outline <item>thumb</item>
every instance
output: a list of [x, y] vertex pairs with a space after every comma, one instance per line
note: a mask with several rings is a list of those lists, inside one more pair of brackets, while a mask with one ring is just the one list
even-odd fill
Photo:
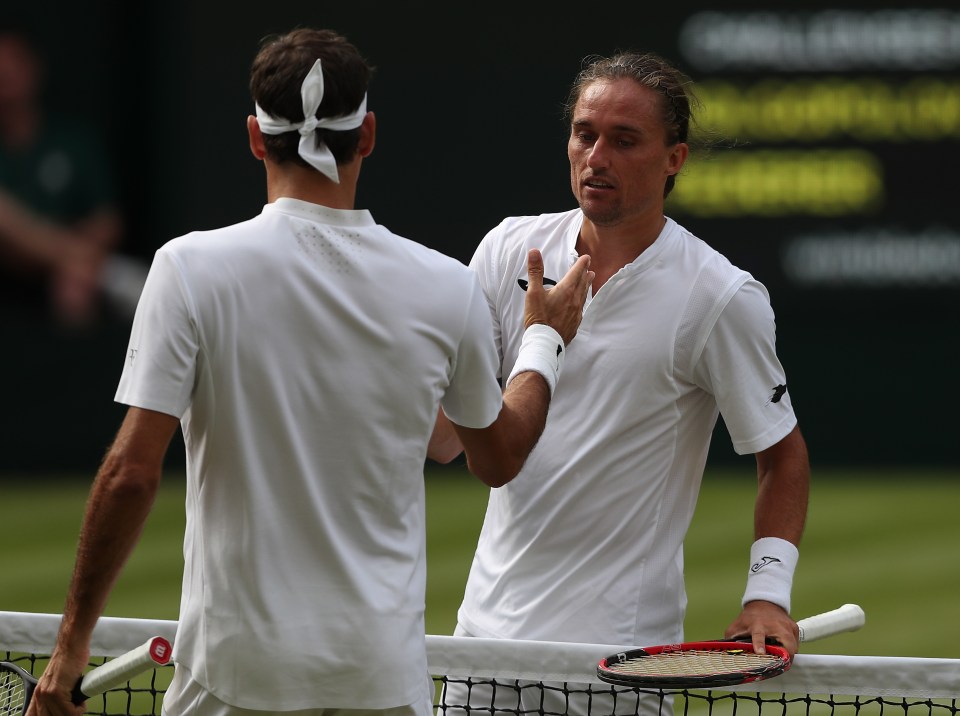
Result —
[[527, 269], [528, 271], [528, 291], [532, 289], [541, 290], [543, 286], [544, 266], [541, 252], [537, 249], [530, 249], [528, 253]]

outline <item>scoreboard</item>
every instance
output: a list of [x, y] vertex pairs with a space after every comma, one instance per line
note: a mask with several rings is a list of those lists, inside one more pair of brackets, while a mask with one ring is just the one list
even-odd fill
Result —
[[693, 75], [701, 109], [698, 146], [672, 200], [671, 211], [704, 228], [704, 234], [728, 236], [733, 250], [777, 283], [783, 291], [824, 288], [858, 291], [948, 291], [936, 300], [955, 299], [960, 283], [960, 222], [955, 199], [960, 142], [960, 11], [941, 9], [701, 12], [689, 16], [681, 25], [676, 48]]
[[[707, 9], [693, 12], [679, 22], [672, 53], [692, 78], [699, 114], [690, 160], [668, 201], [667, 212], [768, 286], [778, 319], [778, 345], [791, 382], [791, 392], [814, 462], [882, 465], [928, 463], [957, 467], [960, 419], [948, 406], [960, 399], [960, 201], [960, 10], [953, 7], [798, 10], [796, 4], [775, 3], [776, 9], [735, 11]], [[714, 443], [715, 456], [733, 455], [721, 425]]]

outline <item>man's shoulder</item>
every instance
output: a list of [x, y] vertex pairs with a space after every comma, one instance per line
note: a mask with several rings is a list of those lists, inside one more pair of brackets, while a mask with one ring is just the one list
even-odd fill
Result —
[[[215, 274], [223, 268], [223, 262], [227, 260], [235, 260], [240, 256], [262, 253], [271, 243], [263, 241], [263, 230], [257, 226], [262, 220], [260, 214], [244, 221], [216, 228], [195, 230], [173, 237], [162, 244], [156, 252], [157, 256], [165, 256], [188, 273], [202, 275], [211, 273]], [[254, 249], [258, 245], [265, 248]]]
[[566, 245], [569, 236], [578, 232], [582, 223], [582, 214], [579, 208], [570, 211], [524, 215], [507, 216], [488, 232], [481, 243], [480, 251], [498, 254], [503, 252], [510, 255], [529, 247], [536, 247], [548, 253], [557, 247]]
[[241, 233], [249, 232], [253, 226], [260, 220], [260, 216], [256, 216], [249, 219], [232, 224], [209, 229], [195, 229], [170, 239], [164, 244], [162, 248], [169, 251], [179, 251], [202, 248], [209, 245], [219, 239], [228, 239], [236, 236]]
[[431, 246], [422, 243], [416, 240], [394, 232], [382, 226], [385, 250], [392, 259], [409, 268], [415, 265], [420, 272], [426, 270], [458, 275], [462, 272], [466, 275], [472, 275], [468, 266], [459, 259]]
[[715, 276], [720, 275], [736, 276], [749, 275], [746, 271], [737, 266], [722, 252], [683, 226], [668, 218], [668, 225], [667, 230], [674, 234], [677, 240], [675, 245], [695, 265], [709, 269], [709, 273]]
[[561, 212], [549, 212], [538, 214], [509, 216], [502, 219], [497, 228], [505, 233], [512, 232], [522, 232], [531, 230], [544, 231], [566, 227], [572, 222], [581, 222], [582, 213], [578, 208]]

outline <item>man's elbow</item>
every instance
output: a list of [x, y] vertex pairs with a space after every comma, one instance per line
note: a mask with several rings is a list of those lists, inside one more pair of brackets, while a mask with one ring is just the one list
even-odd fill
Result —
[[452, 444], [430, 448], [427, 455], [429, 459], [440, 464], [448, 464], [461, 454], [463, 450], [459, 443], [450, 443]]
[[467, 466], [470, 471], [487, 486], [493, 488], [502, 487], [514, 479], [523, 467], [524, 459], [504, 458], [496, 460], [473, 459], [468, 453], [467, 460]]

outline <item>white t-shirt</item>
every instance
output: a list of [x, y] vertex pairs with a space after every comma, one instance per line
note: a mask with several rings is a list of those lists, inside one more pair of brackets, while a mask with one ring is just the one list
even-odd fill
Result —
[[368, 212], [335, 210], [291, 199], [278, 199], [249, 221], [213, 231], [192, 233], [170, 241], [157, 252], [138, 307], [116, 400], [181, 417], [187, 457], [185, 567], [175, 659], [220, 700], [243, 708], [275, 711], [317, 707], [382, 708], [421, 701], [427, 684], [423, 613], [425, 606], [425, 543], [423, 466], [439, 403], [455, 423], [482, 428], [495, 421], [502, 401], [488, 311], [474, 273], [462, 263], [378, 227]]
[[[518, 477], [491, 494], [459, 614], [459, 623], [474, 636], [617, 644], [667, 643], [680, 640], [686, 604], [682, 544], [695, 507], [710, 442], [719, 409], [739, 454], [758, 452], [780, 441], [796, 424], [782, 367], [776, 355], [774, 316], [764, 286], [670, 219], [653, 245], [607, 281], [587, 305], [577, 336], [569, 345], [544, 432]], [[544, 253], [545, 277], [560, 280], [577, 258], [575, 247], [582, 221], [580, 210], [505, 220], [485, 237], [470, 263], [478, 273], [493, 316], [503, 375], [508, 375], [516, 358], [523, 330], [523, 292], [516, 280], [526, 276], [526, 250], [536, 247]]]

